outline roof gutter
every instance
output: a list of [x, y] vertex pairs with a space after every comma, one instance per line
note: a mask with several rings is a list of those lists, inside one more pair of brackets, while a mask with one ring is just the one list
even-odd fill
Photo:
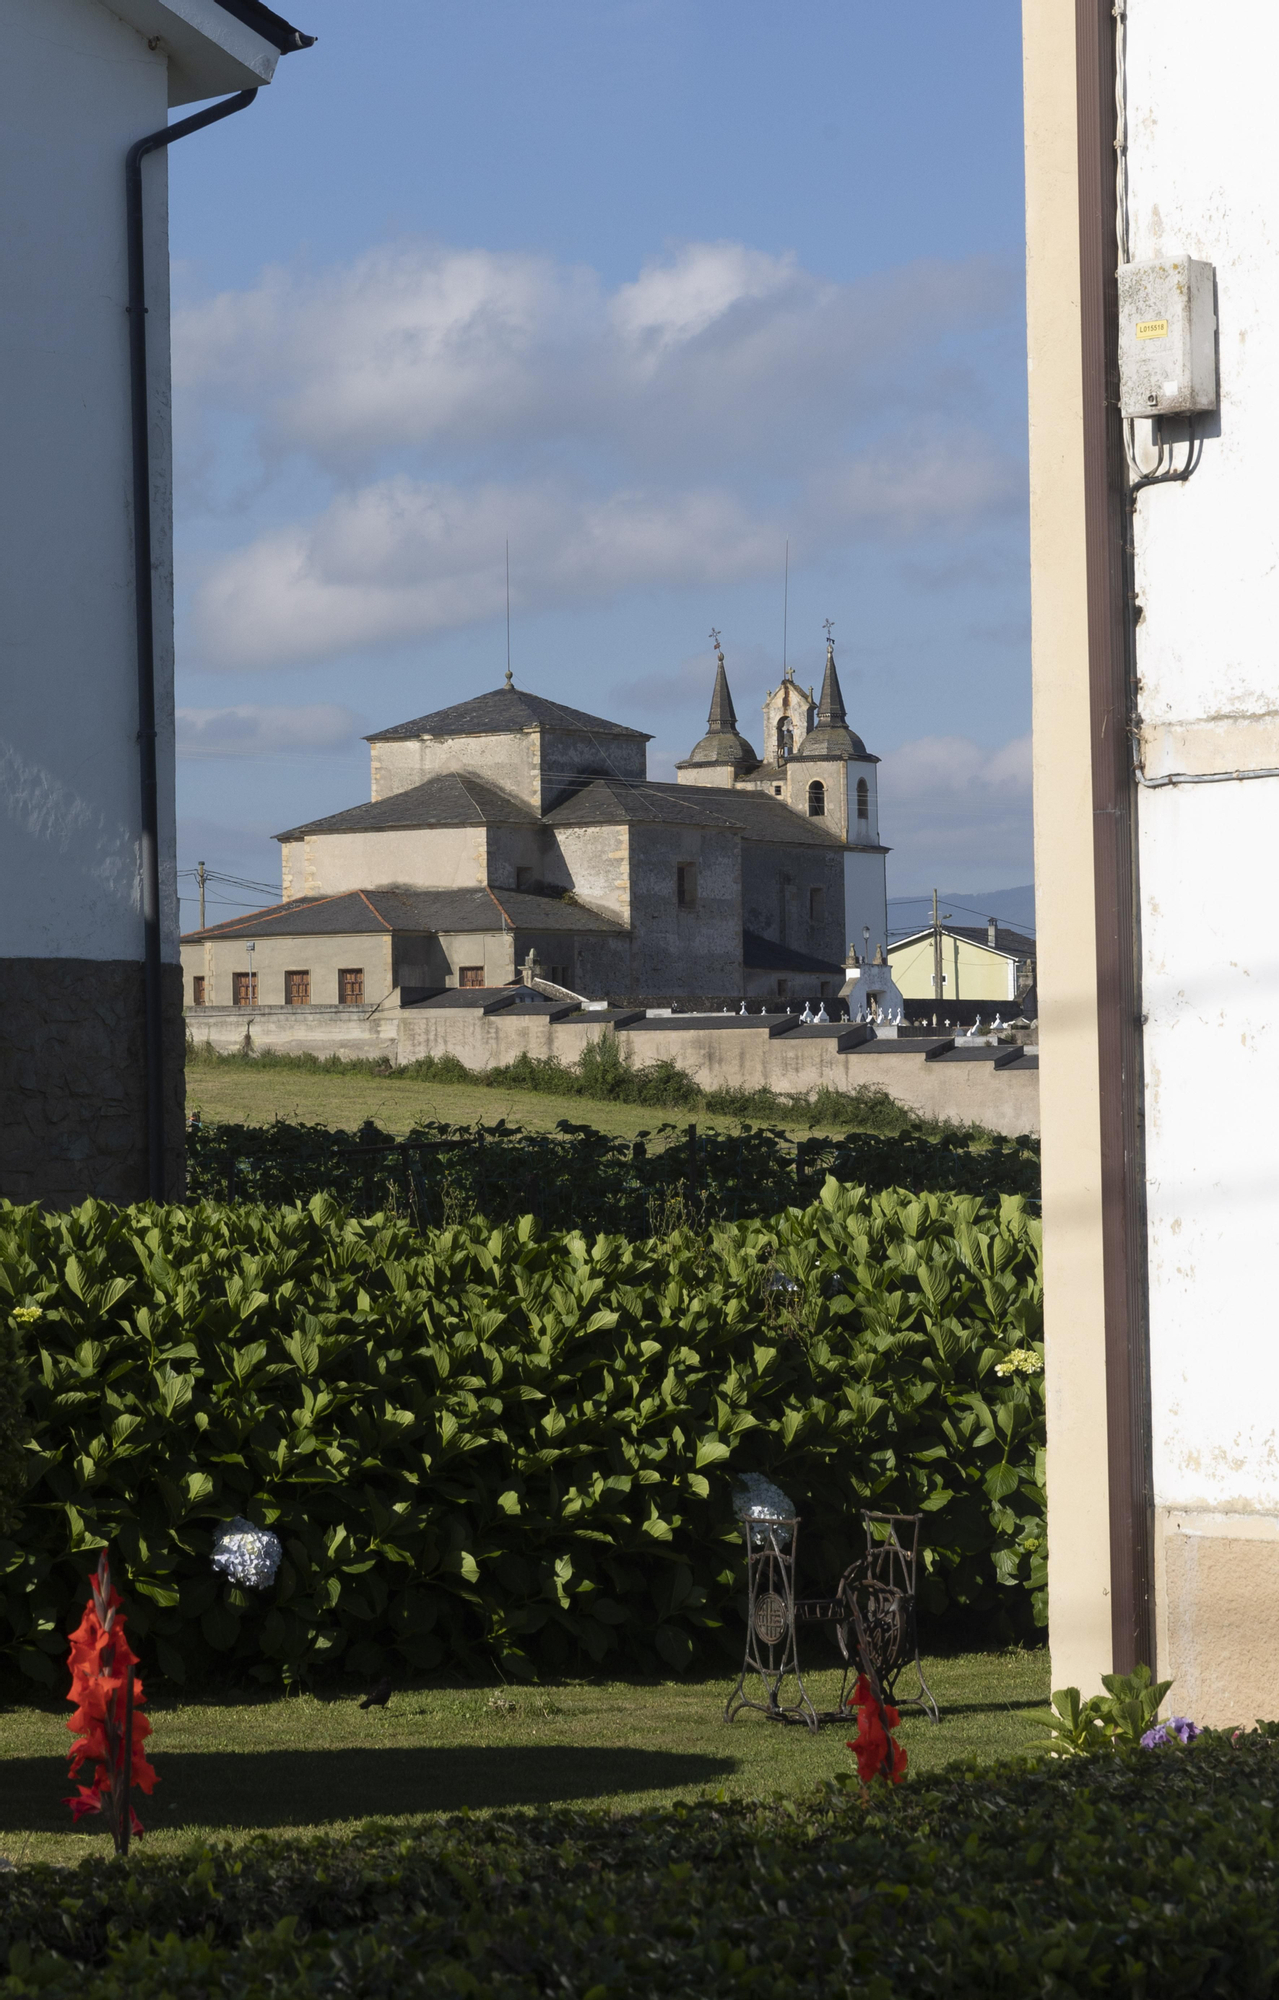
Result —
[[1153, 1500], [1147, 1300], [1143, 1068], [1136, 796], [1129, 753], [1128, 720], [1133, 708], [1135, 635], [1130, 610], [1131, 518], [1119, 404], [1116, 194], [1116, 51], [1113, 0], [1075, 0], [1085, 547], [1092, 759], [1094, 896], [1096, 939], [1103, 1293], [1113, 1671], [1128, 1674], [1139, 1663], [1155, 1668], [1153, 1576]]
[[248, 107], [258, 94], [251, 88], [135, 142], [126, 157], [126, 195], [135, 608], [141, 800], [141, 895], [144, 937], [144, 1055], [149, 1199], [165, 1199], [165, 1078], [159, 861], [159, 819], [149, 418], [150, 411], [147, 345], [142, 162], [148, 155]]

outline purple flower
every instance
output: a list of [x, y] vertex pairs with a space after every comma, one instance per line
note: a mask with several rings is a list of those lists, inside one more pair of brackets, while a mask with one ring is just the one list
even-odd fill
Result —
[[1145, 1733], [1140, 1740], [1141, 1746], [1150, 1749], [1166, 1746], [1175, 1739], [1186, 1746], [1201, 1734], [1200, 1728], [1189, 1718], [1174, 1716], [1166, 1723], [1157, 1724]]

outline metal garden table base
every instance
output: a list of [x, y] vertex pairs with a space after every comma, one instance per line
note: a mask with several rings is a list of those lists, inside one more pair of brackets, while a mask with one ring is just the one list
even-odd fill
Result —
[[[848, 1722], [846, 1703], [850, 1679], [865, 1671], [888, 1704], [922, 1709], [936, 1724], [941, 1716], [922, 1672], [916, 1632], [916, 1572], [922, 1515], [881, 1514], [863, 1510], [867, 1550], [846, 1569], [829, 1598], [797, 1598], [795, 1583], [800, 1522], [797, 1517], [753, 1518], [743, 1522], [748, 1564], [747, 1636], [742, 1670], [725, 1710], [726, 1722], [750, 1707], [771, 1720], [804, 1725], [813, 1730], [828, 1722]], [[831, 1627], [845, 1665], [837, 1708], [819, 1711], [806, 1691], [799, 1660], [798, 1630], [807, 1623]], [[906, 1697], [896, 1691], [897, 1678], [913, 1664], [919, 1692]]]

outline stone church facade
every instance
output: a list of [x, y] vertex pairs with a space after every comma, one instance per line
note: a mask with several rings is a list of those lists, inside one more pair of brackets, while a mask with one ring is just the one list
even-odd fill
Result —
[[738, 730], [721, 651], [706, 734], [678, 767], [676, 784], [649, 780], [643, 732], [507, 686], [371, 735], [371, 800], [281, 833], [283, 901], [274, 908], [188, 934], [182, 942], [187, 1007], [377, 1006], [398, 991], [403, 1002], [456, 987], [493, 988], [518, 980], [531, 951], [543, 978], [570, 994], [642, 1005], [751, 996], [800, 1000], [838, 994], [849, 949], [886, 944], [885, 853], [878, 839], [876, 760], [849, 727], [830, 646], [820, 699], [787, 675], [765, 703], [765, 756], [759, 757]]

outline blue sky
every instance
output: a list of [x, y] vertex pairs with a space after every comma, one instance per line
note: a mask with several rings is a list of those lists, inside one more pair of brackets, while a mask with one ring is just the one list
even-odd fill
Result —
[[1016, 0], [971, 7], [685, 0], [295, 0], [289, 16], [320, 40], [285, 61], [250, 111], [172, 151], [177, 489], [180, 864], [276, 881], [275, 830], [367, 797], [366, 732], [498, 685], [507, 660], [502, 549], [511, 540], [512, 653], [517, 683], [651, 731], [650, 770], [663, 777], [701, 732], [711, 685], [710, 625], [721, 628], [741, 727], [758, 745], [760, 700], [781, 671], [783, 548], [790, 536], [789, 658], [803, 680], [819, 675], [829, 616], [854, 726], [883, 760], [880, 809], [894, 895], [944, 882], [991, 890], [1030, 879], [1029, 708], [1019, 22]]

